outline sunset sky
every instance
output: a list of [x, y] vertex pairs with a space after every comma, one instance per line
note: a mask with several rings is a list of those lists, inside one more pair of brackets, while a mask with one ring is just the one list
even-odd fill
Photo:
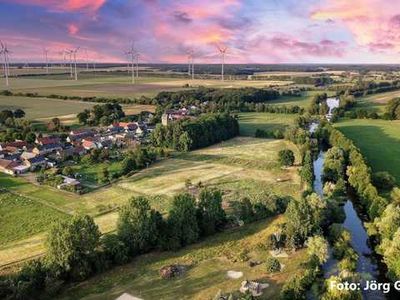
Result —
[[126, 58], [123, 53], [133, 40], [141, 53], [143, 62], [186, 63], [186, 50], [193, 48], [196, 54], [196, 63], [218, 63], [216, 44], [229, 46], [227, 63], [400, 63], [400, 2], [396, 0], [191, 0], [26, 0], [0, 0], [0, 39], [6, 42], [12, 52], [11, 60], [15, 62], [32, 62], [43, 61], [43, 47], [50, 49], [49, 56], [52, 61], [61, 61], [61, 50], [80, 46], [84, 50], [80, 51], [79, 59], [83, 60], [87, 51], [89, 59], [99, 62], [124, 62]]

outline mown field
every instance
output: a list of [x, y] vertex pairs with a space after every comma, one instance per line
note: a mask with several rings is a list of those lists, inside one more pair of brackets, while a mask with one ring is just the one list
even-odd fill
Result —
[[387, 171], [396, 177], [398, 185], [400, 182], [400, 121], [372, 120], [345, 120], [334, 125], [349, 138], [353, 140], [356, 145], [361, 149], [361, 151], [374, 171]]
[[[186, 190], [185, 183], [189, 179], [194, 185], [201, 181], [203, 185], [216, 186], [224, 191], [226, 200], [249, 196], [254, 199], [273, 193], [279, 195], [298, 197], [300, 193], [300, 181], [297, 171], [297, 167], [282, 169], [277, 165], [277, 154], [280, 149], [290, 148], [295, 151], [298, 163], [300, 158], [296, 147], [290, 143], [282, 140], [270, 140], [240, 137], [203, 149], [183, 154], [177, 154], [168, 159], [163, 160], [136, 174], [110, 185], [81, 196], [59, 190], [46, 186], [34, 185], [23, 178], [0, 175], [0, 186], [8, 189], [13, 192], [28, 196], [48, 206], [69, 214], [76, 213], [88, 213], [95, 216], [95, 220], [103, 232], [109, 232], [115, 228], [117, 213], [113, 210], [133, 196], [142, 195], [152, 196], [151, 205], [162, 212], [166, 212], [174, 194]], [[6, 254], [0, 248], [0, 260], [12, 250], [17, 261], [24, 256], [29, 256], [31, 240], [27, 239], [8, 249]], [[32, 247], [38, 250], [34, 253], [40, 253], [39, 242], [40, 237], [33, 237]]]
[[[242, 281], [246, 279], [269, 284], [267, 288], [263, 290], [263, 295], [256, 299], [278, 299], [280, 288], [289, 277], [296, 273], [301, 273], [303, 269], [301, 263], [305, 261], [307, 256], [304, 249], [279, 259], [283, 267], [281, 272], [273, 274], [267, 274], [264, 262], [271, 255], [261, 245], [265, 242], [268, 236], [276, 230], [277, 226], [283, 222], [283, 217], [281, 216], [217, 234], [204, 240], [204, 241], [175, 252], [152, 253], [138, 257], [131, 263], [114, 269], [66, 290], [60, 295], [60, 299], [115, 299], [124, 293], [144, 299], [155, 299], [176, 300], [178, 294], [180, 299], [196, 299], [200, 300], [213, 299], [219, 291], [237, 293]], [[170, 264], [179, 264], [187, 266], [187, 271], [180, 277], [172, 279], [162, 279], [158, 273], [160, 268]], [[246, 253], [249, 259], [262, 262], [261, 264], [252, 268], [246, 262], [238, 260], [240, 253]], [[228, 270], [243, 272], [243, 277], [233, 280], [226, 275]]]
[[257, 129], [272, 131], [278, 129], [284, 129], [294, 123], [294, 119], [298, 116], [294, 114], [288, 114], [266, 113], [240, 113], [239, 116], [240, 131], [240, 135], [247, 136], [254, 136]]

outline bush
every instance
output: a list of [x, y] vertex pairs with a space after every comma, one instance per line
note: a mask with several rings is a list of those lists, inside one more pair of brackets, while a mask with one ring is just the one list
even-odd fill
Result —
[[293, 151], [292, 151], [288, 149], [284, 149], [284, 150], [279, 151], [278, 156], [279, 162], [281, 165], [282, 166], [291, 166], [294, 164], [295, 158]]
[[281, 269], [281, 265], [278, 259], [277, 259], [273, 257], [268, 257], [266, 261], [266, 269], [268, 273], [275, 273], [280, 271]]
[[384, 171], [382, 172], [377, 172], [373, 174], [372, 179], [373, 184], [380, 190], [386, 190], [386, 191], [390, 190], [395, 186], [396, 182], [396, 181], [395, 177], [390, 174], [389, 172]]

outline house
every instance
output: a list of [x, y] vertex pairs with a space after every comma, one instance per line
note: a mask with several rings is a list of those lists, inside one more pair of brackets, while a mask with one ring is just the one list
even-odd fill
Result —
[[0, 151], [5, 150], [9, 152], [14, 152], [26, 150], [28, 146], [28, 143], [24, 141], [15, 141], [13, 142], [1, 143], [0, 146]]
[[180, 109], [182, 110], [167, 110], [162, 116], [162, 123], [165, 127], [166, 126], [172, 122], [178, 120], [184, 119], [186, 118], [190, 118], [189, 111], [185, 109]]
[[56, 152], [63, 149], [62, 145], [58, 143], [54, 144], [50, 144], [40, 145], [34, 148], [34, 149], [31, 151], [37, 155], [45, 155], [51, 153]]
[[78, 141], [83, 139], [85, 138], [92, 137], [94, 136], [94, 132], [90, 130], [73, 130], [71, 131], [70, 132], [68, 138], [67, 136], [67, 141], [70, 142]]
[[31, 171], [32, 171], [38, 168], [44, 168], [47, 166], [47, 162], [45, 158], [42, 156], [37, 156], [30, 159], [25, 160], [24, 163], [25, 165], [29, 167]]
[[69, 186], [79, 186], [81, 183], [77, 180], [76, 179], [65, 176], [60, 176], [63, 178], [64, 182], [58, 185], [57, 186], [58, 189], [62, 189]]
[[54, 144], [59, 144], [60, 142], [60, 138], [56, 137], [53, 137], [50, 136], [46, 137], [36, 138], [35, 143], [39, 145], [43, 145]]
[[0, 159], [0, 172], [14, 176], [17, 175], [17, 171], [14, 168], [20, 165], [18, 162], [10, 160], [4, 159]]
[[82, 141], [82, 147], [87, 150], [98, 149], [99, 149], [103, 148], [102, 144], [96, 140], [90, 139], [86, 140], [86, 139]]
[[20, 158], [23, 160], [30, 159], [36, 156], [37, 156], [37, 154], [33, 152], [25, 151], [21, 154]]

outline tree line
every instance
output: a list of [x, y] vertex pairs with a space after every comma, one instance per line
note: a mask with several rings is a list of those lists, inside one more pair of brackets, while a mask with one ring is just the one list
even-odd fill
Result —
[[186, 152], [192, 150], [205, 147], [234, 137], [239, 134], [239, 125], [236, 118], [228, 114], [204, 114], [195, 119], [186, 119], [174, 121], [166, 126], [158, 124], [152, 133], [150, 139], [154, 147], [172, 148], [177, 150]]
[[116, 103], [107, 103], [105, 104], [92, 106], [94, 107], [90, 109], [86, 109], [76, 115], [80, 124], [93, 126], [100, 125], [109, 125], [114, 122], [118, 121], [125, 117], [125, 113], [124, 113], [120, 104]]
[[65, 283], [82, 281], [97, 273], [103, 272], [115, 265], [125, 264], [137, 256], [153, 250], [176, 250], [196, 242], [203, 238], [214, 234], [242, 220], [247, 223], [284, 212], [289, 199], [274, 197], [254, 204], [247, 198], [233, 204], [234, 215], [228, 215], [222, 207], [222, 192], [216, 189], [204, 188], [199, 191], [197, 199], [187, 193], [178, 194], [174, 197], [170, 208], [166, 216], [155, 210], [149, 204], [150, 199], [143, 196], [132, 198], [121, 208], [118, 216], [116, 233], [102, 235], [93, 218], [87, 215], [76, 215], [68, 219], [59, 221], [52, 226], [49, 232], [46, 243], [47, 251], [45, 257], [33, 260], [25, 264], [19, 273], [10, 277], [0, 277], [0, 298], [5, 299], [37, 299], [43, 296], [53, 297], [62, 290]]

